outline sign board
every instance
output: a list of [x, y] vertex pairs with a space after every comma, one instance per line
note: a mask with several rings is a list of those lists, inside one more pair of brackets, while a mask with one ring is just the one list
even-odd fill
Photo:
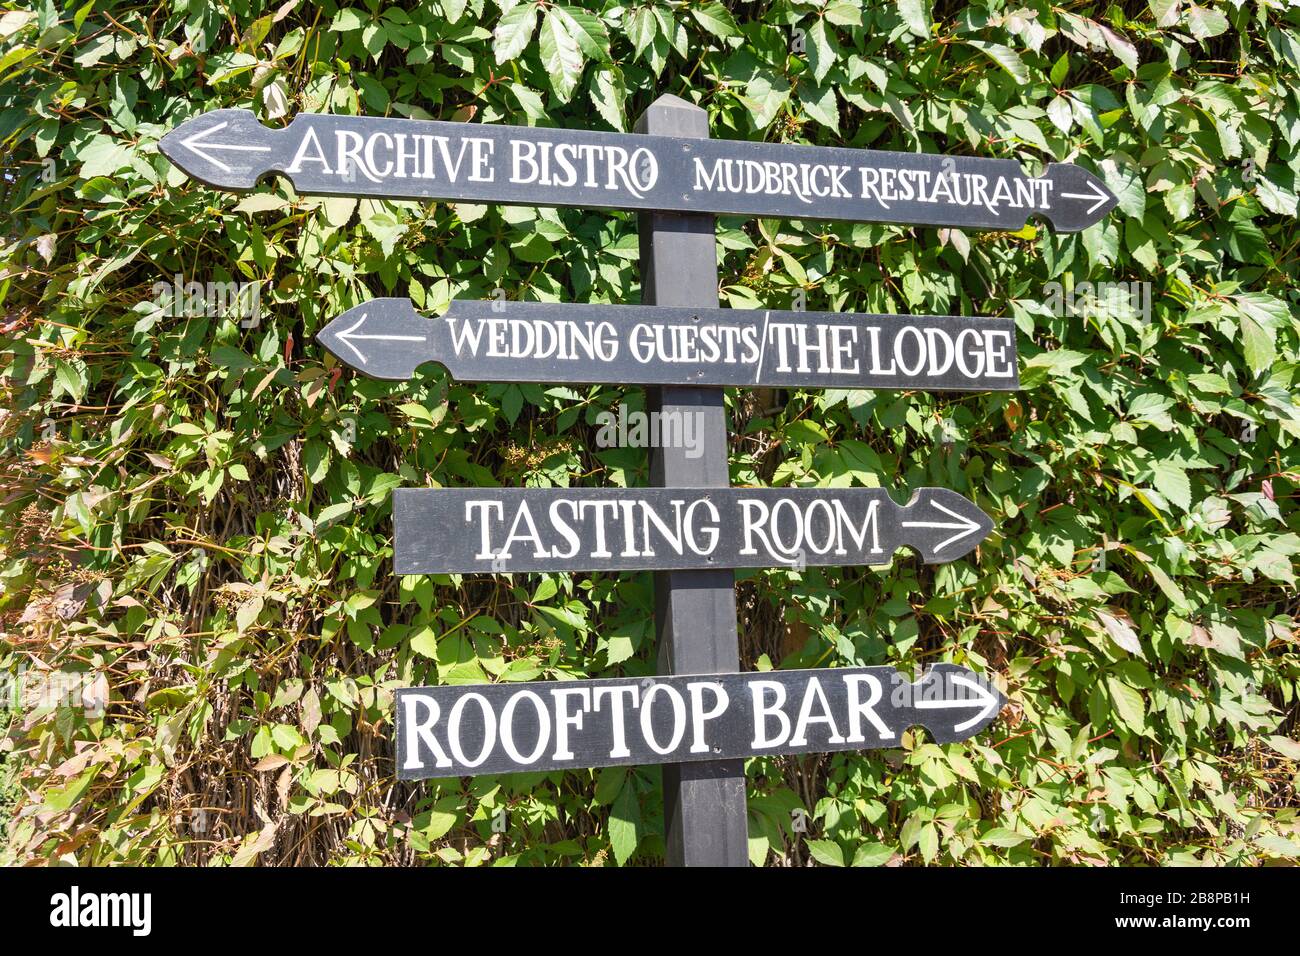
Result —
[[359, 196], [857, 221], [1017, 231], [1032, 214], [1048, 221], [1056, 232], [1078, 232], [1103, 218], [1118, 200], [1096, 176], [1074, 164], [1050, 163], [1040, 177], [1027, 176], [1015, 160], [592, 131], [302, 113], [283, 129], [265, 128], [248, 109], [219, 109], [189, 119], [163, 137], [158, 147], [168, 159], [194, 178], [219, 189], [250, 190], [269, 172], [284, 174], [301, 194]]
[[566, 304], [455, 300], [440, 319], [424, 319], [406, 298], [378, 298], [344, 312], [318, 333], [318, 338], [339, 360], [373, 378], [406, 381], [423, 362], [438, 361], [458, 381], [659, 385], [850, 388], [855, 389], [1008, 390], [1018, 389], [1015, 328], [1011, 319]]
[[404, 779], [720, 760], [758, 756], [899, 747], [904, 730], [922, 725], [936, 742], [947, 743], [971, 737], [993, 721], [1006, 700], [988, 680], [963, 667], [939, 663], [914, 684], [892, 667], [875, 667], [407, 688], [396, 690], [396, 755], [399, 778]]
[[921, 488], [906, 506], [897, 505], [885, 489], [742, 488], [528, 489], [463, 488], [405, 489], [393, 491], [395, 573], [403, 574], [479, 572], [673, 570], [699, 568], [746, 568], [883, 565], [899, 547], [911, 547], [929, 563], [953, 561], [972, 550], [992, 529], [992, 521], [969, 500], [948, 489]]

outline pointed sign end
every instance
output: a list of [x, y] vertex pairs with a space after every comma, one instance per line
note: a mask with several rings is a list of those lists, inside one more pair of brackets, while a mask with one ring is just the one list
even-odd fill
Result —
[[1053, 184], [1050, 209], [1043, 211], [1054, 232], [1061, 233], [1079, 232], [1101, 221], [1118, 205], [1118, 198], [1100, 177], [1080, 166], [1069, 163], [1051, 163], [1045, 173], [1045, 178]]
[[437, 358], [431, 346], [432, 323], [422, 318], [407, 298], [378, 298], [344, 311], [316, 333], [316, 340], [344, 364], [371, 377], [383, 380], [399, 381], [411, 378], [420, 364]]
[[900, 520], [904, 543], [916, 550], [926, 563], [943, 563], [959, 559], [974, 550], [994, 528], [994, 523], [974, 502], [952, 490], [943, 488], [923, 488], [917, 490], [906, 507]]
[[1007, 701], [990, 674], [981, 674], [953, 663], [939, 663], [932, 666], [910, 689], [914, 694], [912, 702], [916, 722], [925, 728], [937, 743], [949, 743], [969, 738], [981, 732], [996, 720]]
[[159, 151], [174, 165], [193, 178], [215, 188], [239, 191], [255, 188], [259, 177], [271, 170], [275, 155], [271, 143], [276, 131], [264, 127], [250, 110], [242, 109], [219, 109], [190, 118], [163, 136], [159, 143]]

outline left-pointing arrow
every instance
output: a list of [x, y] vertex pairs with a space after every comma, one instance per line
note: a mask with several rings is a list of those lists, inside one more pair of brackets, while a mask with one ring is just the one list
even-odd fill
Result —
[[385, 298], [371, 301], [343, 313], [318, 332], [317, 339], [341, 361], [358, 368], [374, 378], [398, 381], [411, 378], [419, 364], [437, 359], [431, 340], [434, 323], [419, 316], [407, 298]]
[[221, 109], [192, 118], [165, 135], [159, 142], [159, 149], [172, 163], [191, 176], [210, 186], [237, 191], [253, 189], [262, 174], [281, 168], [278, 162], [288, 157], [277, 156], [277, 145], [284, 149], [283, 132], [263, 126], [249, 110]]
[[384, 333], [366, 333], [361, 331], [369, 316], [368, 312], [363, 312], [357, 322], [348, 328], [337, 333], [337, 340], [351, 350], [362, 364], [369, 363], [366, 354], [353, 343], [359, 341], [398, 342], [418, 342], [423, 343], [427, 341], [427, 335], [390, 334]]
[[232, 171], [232, 167], [215, 156], [209, 151], [254, 152], [271, 152], [271, 147], [236, 143], [226, 143], [217, 141], [211, 138], [229, 126], [228, 121], [222, 121], [180, 140], [181, 145], [196, 155], [227, 173]]

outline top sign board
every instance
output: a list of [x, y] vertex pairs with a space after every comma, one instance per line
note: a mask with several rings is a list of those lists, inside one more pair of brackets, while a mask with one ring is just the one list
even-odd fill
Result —
[[1027, 176], [1015, 160], [526, 127], [303, 113], [285, 129], [267, 129], [246, 109], [220, 109], [190, 119], [161, 139], [160, 150], [178, 167], [211, 187], [249, 191], [268, 172], [286, 175], [299, 193], [312, 194], [686, 212], [955, 227], [1018, 231], [1032, 214], [1045, 219], [1056, 232], [1079, 232], [1103, 218], [1118, 200], [1097, 177], [1074, 164], [1051, 163], [1040, 177]]

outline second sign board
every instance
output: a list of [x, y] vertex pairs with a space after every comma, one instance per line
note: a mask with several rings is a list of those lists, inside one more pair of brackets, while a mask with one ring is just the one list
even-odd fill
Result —
[[1014, 390], [1019, 388], [1014, 325], [1011, 319], [567, 304], [455, 300], [440, 319], [423, 319], [406, 298], [378, 298], [344, 312], [318, 333], [319, 340], [340, 360], [373, 378], [407, 380], [423, 362], [438, 361], [459, 381], [660, 385], [960, 390]]

